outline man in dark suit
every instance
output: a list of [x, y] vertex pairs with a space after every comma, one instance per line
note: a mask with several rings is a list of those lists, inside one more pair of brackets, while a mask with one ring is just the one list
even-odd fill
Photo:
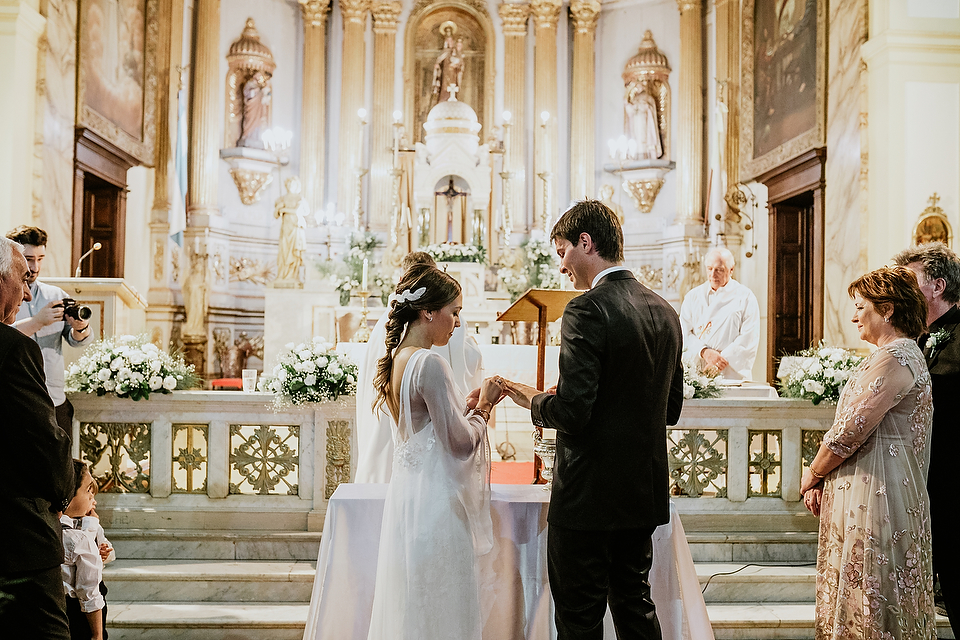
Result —
[[0, 530], [0, 591], [7, 596], [0, 604], [0, 628], [5, 638], [70, 639], [60, 565], [63, 560], [61, 529], [56, 513], [73, 490], [74, 479], [69, 437], [57, 424], [53, 404], [46, 390], [40, 349], [34, 341], [5, 323], [13, 321], [21, 302], [31, 296], [26, 282], [30, 273], [19, 244], [0, 237], [0, 317], [4, 322], [0, 324], [0, 397], [3, 407], [0, 417], [0, 427], [6, 451], [0, 507], [4, 523]]
[[678, 314], [668, 303], [639, 282], [623, 265], [623, 233], [614, 213], [598, 201], [579, 202], [559, 218], [550, 235], [561, 261], [560, 271], [570, 277], [576, 288], [587, 292], [569, 302], [563, 314], [558, 383], [554, 393], [543, 393], [523, 384], [508, 383], [508, 392], [516, 403], [531, 409], [534, 424], [557, 429], [557, 449], [548, 521], [548, 573], [555, 606], [559, 640], [602, 638], [602, 619], [609, 603], [619, 638], [656, 639], [662, 638], [647, 578], [652, 562], [652, 533], [657, 526], [669, 522], [669, 491], [666, 426], [678, 422], [683, 400], [681, 355], [682, 337]]
[[960, 298], [960, 258], [944, 244], [937, 242], [909, 248], [894, 256], [894, 263], [907, 267], [916, 273], [920, 287], [927, 301], [928, 311], [927, 319], [928, 331], [919, 341], [931, 375], [934, 410], [927, 485], [930, 498], [931, 522], [934, 572], [938, 576], [945, 609], [955, 631], [960, 623], [960, 550], [955, 541], [953, 505], [955, 501], [953, 464], [960, 444], [960, 430], [957, 423], [960, 415], [960, 310], [956, 306]]

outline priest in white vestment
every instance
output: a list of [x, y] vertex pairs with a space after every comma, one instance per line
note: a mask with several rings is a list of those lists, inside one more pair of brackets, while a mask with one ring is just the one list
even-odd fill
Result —
[[[388, 312], [384, 312], [371, 333], [364, 356], [359, 363], [357, 397], [357, 439], [359, 455], [355, 483], [385, 483], [390, 481], [394, 449], [390, 414], [384, 409], [374, 414], [372, 407], [376, 394], [373, 384], [378, 362], [386, 353], [385, 340]], [[479, 388], [482, 381], [482, 358], [479, 346], [473, 337], [468, 334], [465, 324], [456, 328], [447, 345], [440, 347], [436, 346], [431, 349], [446, 359], [453, 371], [455, 384], [464, 397], [472, 390]], [[405, 269], [414, 264], [433, 259], [423, 252], [414, 252], [405, 257], [402, 265]], [[388, 309], [394, 297], [391, 293]]]
[[709, 250], [704, 260], [707, 272], [707, 281], [691, 290], [685, 297], [681, 306], [680, 317], [685, 350], [703, 371], [716, 372], [725, 380], [749, 380], [758, 350], [760, 334], [760, 318], [758, 301], [750, 289], [733, 279], [734, 258], [731, 252], [723, 247]]

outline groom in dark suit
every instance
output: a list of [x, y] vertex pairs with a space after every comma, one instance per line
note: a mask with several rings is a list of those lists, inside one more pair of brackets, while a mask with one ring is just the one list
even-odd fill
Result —
[[668, 303], [637, 281], [632, 272], [623, 266], [623, 234], [615, 214], [599, 201], [582, 201], [562, 215], [550, 234], [561, 261], [560, 272], [570, 277], [576, 289], [587, 291], [569, 303], [563, 313], [558, 382], [555, 392], [543, 393], [524, 384], [508, 383], [508, 392], [517, 404], [531, 409], [533, 423], [557, 430], [557, 450], [548, 520], [548, 573], [555, 605], [558, 640], [602, 638], [602, 619], [609, 603], [619, 638], [654, 639], [662, 638], [647, 578], [652, 564], [652, 533], [657, 526], [669, 522], [669, 492], [666, 427], [677, 423], [683, 402], [681, 353], [682, 337], [678, 314]]
[[944, 244], [937, 242], [909, 248], [893, 257], [896, 264], [907, 267], [916, 273], [920, 287], [927, 301], [928, 313], [927, 317], [928, 333], [920, 338], [919, 344], [923, 351], [931, 377], [934, 411], [927, 485], [930, 501], [934, 572], [938, 576], [945, 608], [955, 632], [960, 624], [960, 549], [955, 541], [954, 512], [956, 497], [954, 488], [956, 452], [960, 446], [960, 433], [957, 422], [960, 411], [960, 310], [956, 306], [960, 298], [960, 258]]

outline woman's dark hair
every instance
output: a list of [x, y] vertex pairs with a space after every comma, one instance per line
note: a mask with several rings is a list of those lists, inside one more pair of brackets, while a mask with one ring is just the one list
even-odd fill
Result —
[[615, 213], [602, 202], [595, 200], [585, 200], [576, 203], [559, 218], [553, 227], [550, 238], [551, 242], [557, 238], [564, 238], [574, 245], [578, 244], [581, 233], [588, 233], [596, 247], [599, 256], [609, 262], [619, 263], [624, 260], [622, 228]]
[[73, 463], [75, 479], [74, 484], [73, 491], [70, 497], [75, 497], [80, 488], [83, 480], [84, 474], [89, 471], [87, 464], [81, 460], [73, 459]]
[[[461, 292], [461, 286], [455, 279], [434, 266], [423, 264], [416, 264], [409, 268], [403, 275], [397, 285], [395, 292], [398, 298], [392, 301], [387, 320], [385, 341], [386, 355], [378, 361], [377, 370], [374, 380], [374, 388], [378, 394], [372, 406], [375, 412], [386, 402], [390, 388], [394, 355], [394, 351], [400, 343], [409, 324], [418, 319], [421, 311], [437, 311], [454, 301]], [[414, 300], [410, 299], [410, 295], [416, 295], [421, 289], [424, 291]]]
[[897, 331], [910, 338], [915, 338], [926, 332], [927, 304], [914, 273], [906, 267], [897, 266], [881, 268], [863, 275], [848, 286], [848, 295], [852, 298], [858, 293], [864, 300], [869, 300], [882, 315], [892, 308], [890, 322]]

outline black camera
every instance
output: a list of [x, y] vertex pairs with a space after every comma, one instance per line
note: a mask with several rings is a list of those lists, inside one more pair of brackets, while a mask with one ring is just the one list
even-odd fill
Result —
[[64, 316], [68, 316], [73, 318], [76, 320], [88, 320], [92, 314], [90, 307], [78, 304], [73, 298], [64, 298], [61, 300]]

